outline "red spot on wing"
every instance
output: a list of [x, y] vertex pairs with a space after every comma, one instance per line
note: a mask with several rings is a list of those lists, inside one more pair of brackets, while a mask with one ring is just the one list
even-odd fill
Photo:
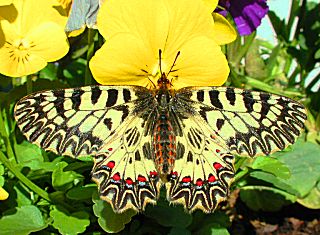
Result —
[[133, 180], [131, 178], [127, 178], [126, 180], [126, 184], [131, 185], [133, 184]]
[[202, 186], [203, 185], [203, 181], [201, 179], [197, 179], [196, 184], [198, 186]]
[[216, 162], [213, 164], [213, 167], [217, 170], [221, 169], [223, 167], [220, 163]]
[[211, 174], [210, 174], [208, 178], [208, 182], [211, 183], [216, 181], [216, 177]]
[[113, 161], [109, 161], [111, 162], [108, 162], [106, 166], [111, 169], [113, 169], [115, 165], [115, 162]]
[[187, 183], [191, 182], [191, 177], [189, 176], [187, 176], [183, 178], [182, 181], [183, 183]]
[[175, 171], [171, 173], [171, 175], [178, 176], [178, 175], [177, 171]]
[[155, 171], [150, 171], [150, 177], [152, 178], [154, 178], [159, 174]]
[[216, 149], [216, 153], [220, 153], [221, 151], [222, 150]]
[[139, 175], [138, 177], [138, 181], [142, 182], [146, 182], [146, 178], [143, 176]]
[[113, 175], [112, 179], [115, 181], [120, 181], [121, 177], [120, 179], [120, 175], [121, 174], [117, 173]]
[[108, 151], [112, 151], [114, 149], [112, 148], [108, 148]]

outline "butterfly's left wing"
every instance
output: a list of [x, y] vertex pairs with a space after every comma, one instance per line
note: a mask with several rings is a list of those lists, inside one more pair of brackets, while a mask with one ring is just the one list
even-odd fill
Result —
[[232, 153], [247, 156], [269, 155], [273, 152], [284, 149], [289, 145], [294, 143], [296, 139], [299, 135], [306, 119], [306, 111], [303, 105], [298, 102], [286, 97], [260, 92], [246, 90], [228, 87], [188, 87], [179, 90], [176, 95], [177, 111], [182, 107], [189, 107], [188, 112], [193, 113], [194, 117], [210, 126], [209, 130], [212, 137], [225, 145]]

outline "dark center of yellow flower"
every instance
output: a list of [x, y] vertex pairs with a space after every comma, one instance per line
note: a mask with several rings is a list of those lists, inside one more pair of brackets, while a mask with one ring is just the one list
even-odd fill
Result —
[[24, 62], [29, 60], [30, 53], [30, 49], [34, 46], [32, 42], [23, 38], [22, 39], [18, 39], [13, 42], [14, 43], [6, 42], [6, 45], [9, 50], [10, 58], [12, 58], [14, 60], [18, 60], [18, 62]]

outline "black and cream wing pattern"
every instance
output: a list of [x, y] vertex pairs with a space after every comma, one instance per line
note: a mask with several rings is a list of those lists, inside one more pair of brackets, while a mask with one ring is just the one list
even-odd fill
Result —
[[38, 92], [22, 98], [15, 107], [15, 117], [19, 127], [28, 140], [47, 150], [63, 155], [75, 157], [83, 155], [92, 155], [95, 163], [92, 172], [92, 178], [97, 183], [101, 198], [109, 202], [118, 214], [130, 208], [142, 212], [148, 203], [155, 204], [163, 184], [166, 188], [167, 198], [172, 204], [182, 204], [187, 211], [191, 212], [197, 209], [209, 213], [215, 210], [219, 203], [227, 198], [234, 174], [234, 155], [249, 156], [268, 155], [293, 143], [300, 133], [306, 118], [306, 111], [300, 103], [285, 97], [259, 92], [226, 87], [187, 87], [179, 90], [149, 89], [138, 86], [89, 86], [85, 87]]

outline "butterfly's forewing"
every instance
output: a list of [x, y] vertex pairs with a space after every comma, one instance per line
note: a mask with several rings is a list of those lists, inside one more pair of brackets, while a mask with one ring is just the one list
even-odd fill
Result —
[[176, 99], [183, 101], [193, 101], [186, 103], [191, 106], [196, 114], [195, 117], [204, 120], [210, 127], [211, 136], [227, 146], [231, 152], [243, 156], [247, 156], [268, 155], [275, 151], [281, 150], [290, 144], [293, 144], [295, 140], [299, 135], [306, 119], [306, 110], [301, 104], [289, 98], [266, 93], [226, 87], [189, 87], [181, 89], [177, 92]]
[[140, 94], [145, 89], [131, 86], [126, 87], [102, 86], [88, 86], [84, 87], [71, 89], [64, 89], [35, 93], [23, 98], [16, 104], [15, 111], [15, 117], [19, 127], [28, 140], [47, 150], [53, 151], [58, 154], [71, 156], [73, 157], [77, 156], [94, 154], [100, 151], [108, 137], [116, 132], [119, 127], [126, 119], [135, 107], [135, 100], [139, 99], [137, 92]]
[[183, 204], [186, 210], [190, 212], [200, 209], [207, 213], [212, 212], [221, 201], [225, 200], [229, 193], [229, 187], [232, 181], [234, 174], [234, 158], [225, 147], [224, 144], [212, 139], [208, 131], [210, 127], [204, 122], [199, 121], [193, 116], [187, 114], [186, 118], [180, 120], [183, 127], [182, 131], [183, 135], [177, 137], [177, 157], [174, 168], [169, 180], [166, 184], [167, 192], [167, 197], [170, 202]]

